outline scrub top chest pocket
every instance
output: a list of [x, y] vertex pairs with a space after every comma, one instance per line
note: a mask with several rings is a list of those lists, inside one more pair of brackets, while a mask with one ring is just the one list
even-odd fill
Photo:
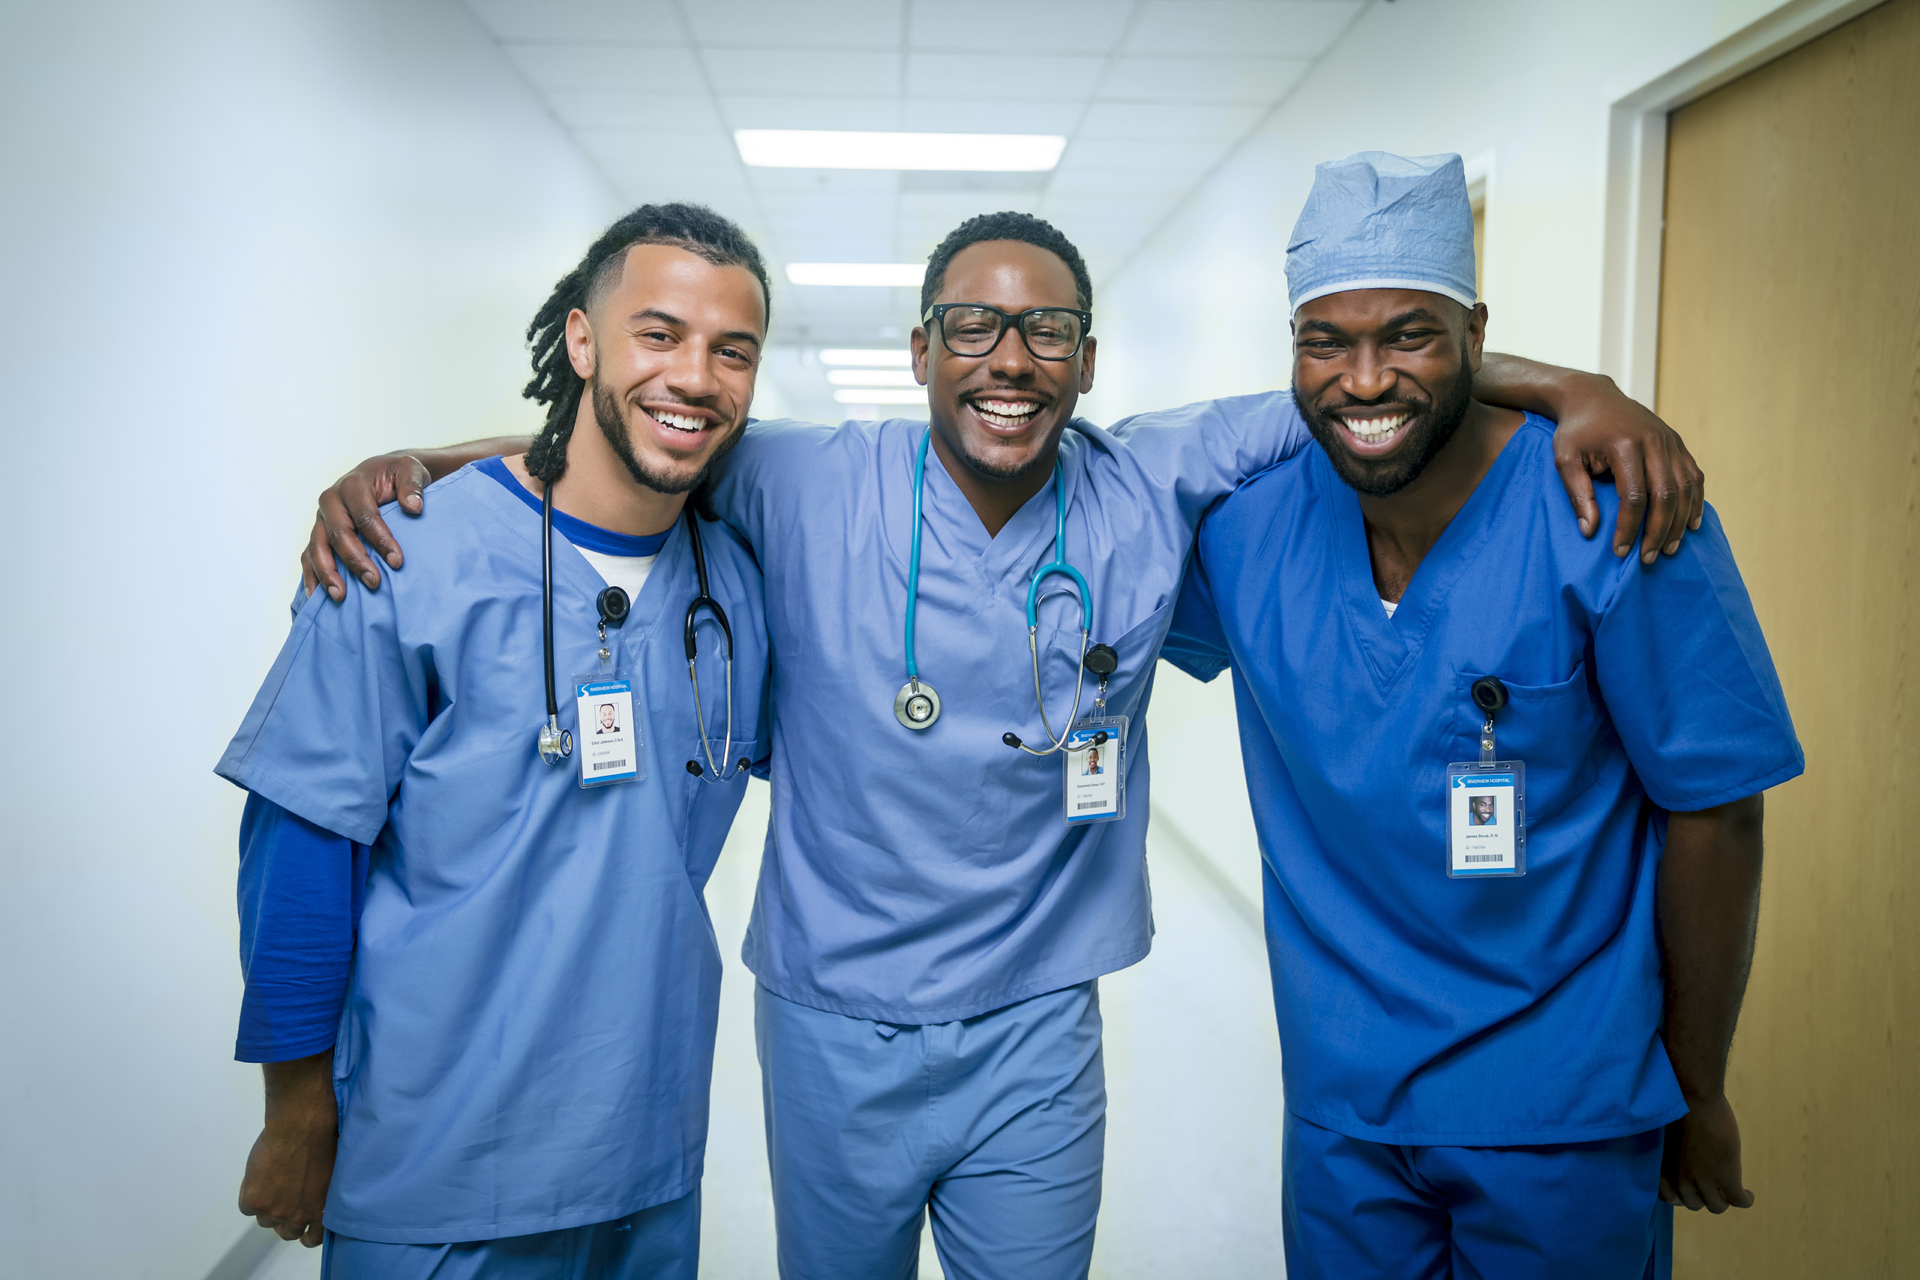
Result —
[[1584, 662], [1565, 679], [1551, 684], [1523, 684], [1476, 672], [1461, 673], [1453, 690], [1444, 809], [1448, 839], [1446, 871], [1449, 877], [1526, 874], [1528, 836], [1549, 832], [1556, 815], [1597, 780], [1601, 724]]

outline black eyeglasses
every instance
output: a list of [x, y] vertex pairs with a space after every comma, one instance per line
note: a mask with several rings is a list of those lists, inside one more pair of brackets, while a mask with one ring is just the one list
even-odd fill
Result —
[[953, 303], [932, 306], [923, 317], [923, 324], [938, 328], [943, 344], [953, 354], [969, 357], [985, 356], [995, 350], [1010, 324], [1017, 328], [1028, 351], [1037, 359], [1059, 361], [1070, 359], [1081, 349], [1091, 323], [1091, 312], [1065, 308], [1034, 308], [1015, 314], [985, 304]]

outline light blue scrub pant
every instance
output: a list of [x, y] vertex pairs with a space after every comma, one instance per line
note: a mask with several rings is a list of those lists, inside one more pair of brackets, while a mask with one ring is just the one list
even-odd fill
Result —
[[438, 1244], [397, 1244], [368, 1241], [327, 1232], [320, 1280], [696, 1280], [699, 1253], [700, 1193], [697, 1189], [682, 1198], [611, 1221], [548, 1232], [473, 1242]]
[[1283, 1237], [1290, 1280], [1671, 1280], [1672, 1209], [1657, 1197], [1663, 1145], [1663, 1129], [1608, 1141], [1525, 1147], [1404, 1146], [1360, 1140], [1317, 1126], [1288, 1112], [1283, 1133]]
[[936, 1246], [948, 1280], [1077, 1280], [1088, 1275], [1101, 1190], [1105, 1103], [1100, 1017], [1095, 983], [1087, 982], [962, 1021], [899, 1027], [795, 1005], [761, 987], [756, 990], [756, 1024], [782, 1276], [787, 1280], [909, 1280], [917, 1274], [922, 1213], [929, 1212]]

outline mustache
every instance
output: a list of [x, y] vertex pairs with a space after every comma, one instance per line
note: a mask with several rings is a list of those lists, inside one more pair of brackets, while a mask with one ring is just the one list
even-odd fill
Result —
[[1384, 396], [1368, 400], [1359, 399], [1348, 396], [1336, 403], [1324, 401], [1317, 402], [1312, 406], [1315, 413], [1330, 414], [1345, 410], [1404, 408], [1415, 414], [1433, 408], [1433, 399], [1423, 396], [1409, 395], [1399, 389], [1390, 396]]

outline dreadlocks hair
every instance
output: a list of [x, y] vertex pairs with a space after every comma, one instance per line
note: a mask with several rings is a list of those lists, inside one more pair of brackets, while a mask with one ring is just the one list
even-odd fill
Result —
[[1052, 224], [1026, 213], [1007, 211], [976, 216], [964, 222], [947, 235], [930, 256], [922, 287], [920, 313], [924, 317], [944, 286], [946, 272], [952, 260], [959, 252], [976, 243], [1000, 240], [1018, 241], [1046, 250], [1061, 259], [1073, 275], [1080, 310], [1092, 310], [1092, 287], [1089, 273], [1079, 250]]
[[643, 205], [613, 223], [592, 245], [578, 265], [558, 282], [526, 330], [534, 373], [521, 395], [547, 407], [545, 423], [528, 450], [525, 466], [530, 474], [546, 483], [556, 480], [565, 472], [567, 448], [586, 383], [572, 367], [566, 343], [565, 322], [573, 309], [588, 310], [617, 279], [629, 247], [656, 244], [681, 248], [714, 265], [745, 267], [758, 279], [770, 317], [769, 277], [758, 249], [736, 224], [706, 206], [684, 203]]

